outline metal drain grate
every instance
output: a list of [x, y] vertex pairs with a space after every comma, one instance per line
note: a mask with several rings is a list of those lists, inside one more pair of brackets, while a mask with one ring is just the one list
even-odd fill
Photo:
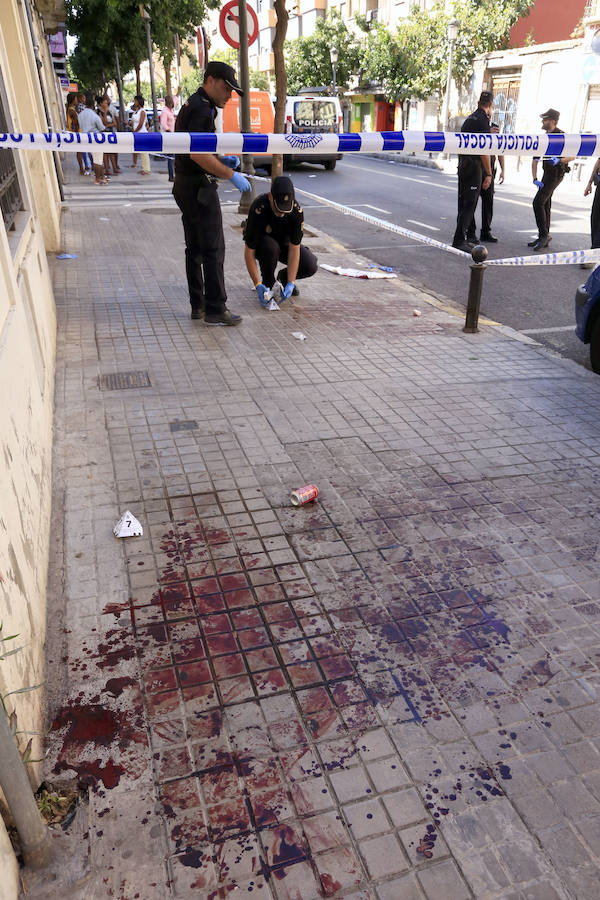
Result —
[[186, 420], [182, 421], [177, 421], [170, 423], [170, 428], [171, 432], [185, 431], [194, 430], [198, 429], [198, 422], [194, 420]]
[[148, 371], [119, 372], [99, 376], [98, 383], [100, 390], [123, 390], [137, 388], [151, 387], [151, 383]]

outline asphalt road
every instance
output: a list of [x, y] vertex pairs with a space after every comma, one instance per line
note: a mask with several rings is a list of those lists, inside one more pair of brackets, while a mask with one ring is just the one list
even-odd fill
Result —
[[[457, 177], [434, 169], [401, 164], [381, 159], [347, 154], [333, 172], [325, 172], [322, 166], [302, 164], [289, 172], [296, 187], [451, 244], [455, 225], [457, 198]], [[589, 368], [589, 349], [574, 336], [574, 297], [576, 289], [590, 275], [576, 266], [538, 266], [530, 268], [487, 268], [485, 276], [481, 310], [483, 315], [528, 334], [537, 341]], [[302, 198], [306, 222], [326, 231], [346, 246], [376, 263], [396, 267], [397, 272], [435, 296], [465, 306], [469, 279], [468, 265], [462, 258], [399, 236], [351, 217], [342, 215], [310, 199]], [[537, 233], [531, 204], [535, 189], [524, 180], [496, 186], [493, 231], [501, 240], [497, 245], [487, 244], [490, 259], [530, 254], [526, 244]], [[592, 197], [584, 198], [583, 191], [587, 177], [587, 168], [581, 182], [565, 180], [553, 195], [551, 251], [587, 248], [590, 244], [589, 219]], [[479, 230], [481, 211], [477, 210], [477, 225]]]

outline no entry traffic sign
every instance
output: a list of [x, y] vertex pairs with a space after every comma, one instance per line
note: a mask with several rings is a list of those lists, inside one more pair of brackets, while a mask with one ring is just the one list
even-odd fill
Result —
[[[239, 32], [239, 17], [238, 0], [231, 0], [222, 8], [219, 19], [219, 26], [222, 37], [235, 49], [239, 49], [240, 45]], [[256, 13], [252, 7], [247, 4], [248, 22], [248, 46], [251, 46], [258, 36], [258, 19]]]

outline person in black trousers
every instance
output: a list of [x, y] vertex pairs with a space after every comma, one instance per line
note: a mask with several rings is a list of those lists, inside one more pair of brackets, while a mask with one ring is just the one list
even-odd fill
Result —
[[[172, 193], [181, 211], [186, 245], [186, 268], [192, 319], [204, 319], [206, 324], [236, 326], [243, 318], [227, 310], [223, 268], [225, 249], [221, 210], [217, 190], [219, 178], [229, 180], [242, 192], [251, 190], [251, 184], [244, 176], [234, 170], [239, 164], [239, 159], [233, 156], [220, 158], [212, 153], [192, 153], [188, 155], [177, 154], [175, 158], [175, 179]], [[215, 61], [209, 63], [204, 74], [204, 83], [188, 100], [179, 112], [175, 124], [175, 132], [215, 132], [215, 120], [217, 109], [225, 106], [234, 90], [241, 96], [243, 92], [237, 83], [234, 69], [226, 63]]]
[[[470, 253], [473, 245], [467, 240], [467, 234], [472, 222], [481, 190], [485, 190], [491, 185], [491, 168], [489, 155], [472, 155], [460, 154], [458, 166], [458, 210], [456, 230], [453, 239], [452, 246]], [[480, 96], [477, 109], [465, 120], [461, 128], [462, 133], [490, 133], [490, 126], [489, 122], [493, 105], [493, 94], [488, 91], [483, 91]]]
[[[276, 268], [279, 262], [286, 264], [277, 277], [282, 287], [280, 301], [299, 293], [295, 284], [297, 280], [310, 277], [317, 271], [318, 262], [314, 253], [302, 244], [304, 218], [302, 209], [295, 199], [293, 183], [288, 176], [278, 176], [273, 180], [270, 192], [257, 197], [250, 208], [244, 231], [245, 250], [244, 255], [247, 270], [253, 282], [261, 305], [267, 306], [269, 301], [264, 296], [276, 283]], [[257, 262], [260, 269], [259, 277]]]
[[[491, 178], [491, 183], [487, 189], [482, 189], [480, 194], [481, 204], [481, 223], [480, 242], [498, 243], [498, 238], [492, 234], [491, 228], [493, 216], [493, 209], [495, 186], [496, 164], [496, 156], [490, 156]], [[473, 216], [472, 222], [467, 234], [467, 241], [474, 244], [477, 242], [475, 217]], [[503, 154], [497, 157], [500, 168], [500, 175], [498, 181], [499, 185], [504, 182], [505, 170], [505, 160]], [[492, 134], [498, 134], [500, 130], [498, 123], [491, 123], [490, 128]]]
[[[600, 193], [598, 189], [600, 182], [600, 158], [598, 158], [595, 164], [584, 192], [584, 196], [590, 195], [592, 187], [596, 187], [593, 200], [591, 214], [591, 249], [596, 249], [600, 248]], [[596, 264], [592, 262], [580, 263], [580, 268], [594, 268]]]
[[[563, 179], [565, 174], [570, 171], [568, 164], [574, 157], [545, 156], [542, 161], [543, 177], [541, 181], [537, 179], [537, 173], [539, 157], [533, 157], [532, 162], [532, 169], [533, 183], [539, 188], [533, 201], [533, 208], [538, 230], [538, 237], [527, 243], [536, 252], [547, 247], [551, 239], [550, 233], [551, 205], [553, 193]], [[560, 114], [557, 110], [551, 108], [541, 115], [542, 121], [542, 129], [549, 134], [565, 134], [557, 126]]]

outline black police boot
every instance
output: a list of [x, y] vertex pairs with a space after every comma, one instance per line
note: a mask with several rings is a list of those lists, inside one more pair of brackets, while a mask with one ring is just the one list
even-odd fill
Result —
[[482, 233], [480, 237], [481, 242], [497, 243], [499, 239], [490, 232], [486, 233]]
[[191, 313], [191, 320], [204, 320], [204, 310], [201, 308], [192, 308]]

